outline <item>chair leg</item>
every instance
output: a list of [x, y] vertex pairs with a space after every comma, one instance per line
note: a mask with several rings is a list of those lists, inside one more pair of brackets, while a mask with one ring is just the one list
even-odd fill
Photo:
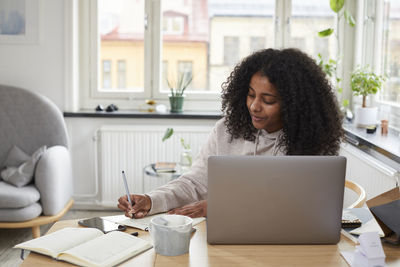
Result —
[[32, 232], [33, 238], [37, 238], [40, 237], [40, 226], [33, 226], [32, 228]]

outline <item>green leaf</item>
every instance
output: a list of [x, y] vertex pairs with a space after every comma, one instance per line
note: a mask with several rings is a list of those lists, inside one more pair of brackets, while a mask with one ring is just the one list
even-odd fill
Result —
[[330, 28], [327, 29], [319, 32], [318, 31], [318, 36], [321, 37], [326, 37], [331, 35], [334, 31], [334, 29]]
[[183, 138], [180, 138], [181, 144], [184, 149], [189, 150], [190, 150], [190, 144], [186, 143], [185, 142]]
[[336, 13], [337, 13], [343, 8], [345, 0], [330, 0], [330, 6], [332, 10]]
[[162, 139], [163, 142], [172, 136], [173, 132], [174, 132], [173, 128], [167, 128]]
[[350, 12], [349, 13], [346, 9], [344, 12], [345, 19], [348, 24], [352, 27], [354, 27], [356, 22], [355, 21], [353, 17]]
[[342, 104], [343, 107], [345, 108], [349, 106], [349, 100], [347, 99], [343, 99]]

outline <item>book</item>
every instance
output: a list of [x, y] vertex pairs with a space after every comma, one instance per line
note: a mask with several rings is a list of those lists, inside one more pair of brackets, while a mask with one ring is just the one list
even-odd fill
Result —
[[348, 238], [354, 242], [358, 244], [358, 235], [367, 232], [377, 232], [380, 237], [385, 236], [381, 228], [368, 208], [353, 208], [351, 209], [344, 209], [343, 211], [342, 220], [358, 218], [362, 223], [360, 227], [354, 228], [342, 228], [341, 233]]
[[176, 172], [176, 163], [172, 162], [158, 162], [153, 165], [152, 166], [155, 172]]
[[[139, 219], [131, 219], [127, 217], [124, 215], [111, 216], [107, 216], [101, 217], [102, 219], [110, 221], [116, 223], [121, 224], [126, 226], [143, 230], [147, 231], [151, 220], [152, 218], [164, 215], [167, 213], [159, 213], [161, 214], [157, 214], [149, 216]], [[192, 226], [194, 226], [205, 220], [205, 217], [200, 217], [198, 218], [192, 218], [193, 220]]]
[[25, 249], [49, 256], [57, 260], [61, 260], [82, 266], [106, 267], [110, 266], [114, 266], [123, 261], [153, 247], [149, 242], [123, 232], [115, 231], [104, 234], [101, 230], [94, 228], [78, 228], [68, 227], [32, 240], [26, 241], [13, 247], [16, 248]]

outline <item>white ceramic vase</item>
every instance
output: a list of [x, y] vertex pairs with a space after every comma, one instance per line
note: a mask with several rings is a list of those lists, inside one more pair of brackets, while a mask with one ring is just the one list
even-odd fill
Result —
[[357, 126], [362, 127], [374, 126], [377, 124], [377, 120], [378, 108], [376, 107], [357, 107], [355, 110], [355, 122]]

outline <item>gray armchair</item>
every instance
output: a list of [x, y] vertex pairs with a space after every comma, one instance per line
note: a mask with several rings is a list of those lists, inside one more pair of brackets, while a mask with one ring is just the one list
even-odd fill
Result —
[[21, 187], [17, 187], [0, 180], [0, 228], [23, 228], [32, 227], [33, 237], [41, 236], [39, 226], [56, 221], [65, 214], [72, 205], [72, 193], [73, 189], [70, 156], [68, 149], [68, 138], [64, 119], [59, 109], [48, 99], [38, 94], [19, 88], [8, 86], [0, 85], [0, 171], [4, 168], [4, 163], [10, 151], [15, 145], [31, 156], [37, 149], [45, 145], [47, 149], [36, 163], [33, 182]]

